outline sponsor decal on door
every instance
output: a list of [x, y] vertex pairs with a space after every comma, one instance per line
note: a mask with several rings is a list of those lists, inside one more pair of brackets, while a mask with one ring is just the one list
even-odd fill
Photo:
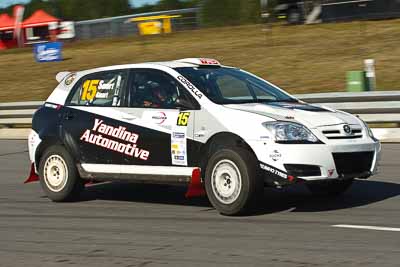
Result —
[[187, 128], [190, 112], [180, 112], [177, 119], [176, 123], [173, 127], [171, 135], [171, 154], [172, 164], [174, 165], [187, 166]]
[[178, 115], [178, 111], [169, 111], [163, 110], [161, 111], [144, 111], [142, 117], [143, 121], [155, 124], [164, 128], [171, 130], [172, 126], [176, 123], [176, 119]]
[[110, 125], [105, 124], [104, 121], [96, 118], [93, 125], [92, 129], [86, 129], [80, 138], [81, 141], [95, 145], [103, 148], [109, 150], [113, 151], [129, 156], [143, 160], [148, 160], [150, 153], [149, 151], [142, 149], [137, 146], [139, 135], [133, 132], [128, 131], [126, 127], [120, 126], [115, 127]]

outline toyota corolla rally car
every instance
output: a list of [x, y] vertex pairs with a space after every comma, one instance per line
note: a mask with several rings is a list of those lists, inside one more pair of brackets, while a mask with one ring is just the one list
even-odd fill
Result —
[[87, 181], [101, 181], [124, 180], [143, 183], [180, 184], [188, 185], [187, 197], [206, 193], [211, 203], [220, 213], [228, 215], [242, 214], [259, 202], [264, 186], [281, 187], [303, 181], [313, 194], [338, 195], [350, 186], [355, 178], [366, 179], [376, 172], [380, 151], [380, 145], [366, 124], [357, 117], [344, 112], [302, 102], [270, 83], [241, 69], [223, 66], [217, 60], [190, 58], [168, 62], [121, 65], [94, 69], [78, 72], [61, 72], [56, 77], [59, 84], [43, 105], [34, 114], [29, 141], [29, 153], [32, 164], [31, 175], [27, 181], [39, 180], [47, 196], [54, 201], [66, 201], [77, 197]]

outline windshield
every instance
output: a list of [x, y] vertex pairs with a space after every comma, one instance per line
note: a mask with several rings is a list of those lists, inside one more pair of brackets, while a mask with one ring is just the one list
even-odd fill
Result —
[[207, 96], [212, 102], [219, 104], [257, 103], [280, 102], [298, 102], [297, 100], [284, 93], [276, 87], [262, 80], [239, 69], [224, 67], [184, 67], [174, 69], [185, 77]]

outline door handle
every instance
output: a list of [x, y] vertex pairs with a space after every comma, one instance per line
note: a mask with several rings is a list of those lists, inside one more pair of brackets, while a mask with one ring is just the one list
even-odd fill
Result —
[[63, 116], [65, 120], [70, 120], [74, 118], [74, 114], [70, 111], [67, 112], [63, 114], [65, 115]]
[[132, 115], [126, 115], [122, 116], [122, 119], [129, 120], [133, 120], [137, 119], [137, 117]]

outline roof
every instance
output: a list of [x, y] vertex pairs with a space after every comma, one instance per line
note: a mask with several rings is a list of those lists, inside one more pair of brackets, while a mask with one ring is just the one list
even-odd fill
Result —
[[23, 21], [22, 26], [24, 28], [36, 27], [41, 26], [46, 26], [50, 23], [54, 22], [58, 22], [61, 20], [49, 14], [42, 10], [38, 10], [34, 12], [30, 17]]
[[[152, 69], [162, 69], [169, 68], [176, 69], [174, 68], [192, 67], [196, 67], [208, 65], [216, 66], [215, 62], [219, 62], [213, 59], [195, 58], [185, 58], [187, 59], [171, 60], [173, 61], [155, 62], [137, 63], [131, 64], [113, 65], [78, 71], [76, 72], [81, 75], [85, 75], [96, 72], [103, 71], [107, 71], [121, 69], [137, 68]], [[206, 60], [205, 63], [196, 64], [200, 60]], [[217, 65], [226, 67], [228, 66], [222, 65]], [[212, 64], [204, 64], [208, 62]]]
[[15, 24], [15, 20], [7, 14], [5, 12], [4, 14], [0, 14], [0, 30], [10, 30], [14, 29]]
[[154, 64], [160, 65], [171, 68], [191, 67], [195, 67], [199, 66], [191, 63], [190, 63], [175, 61], [165, 61], [163, 62], [151, 62]]
[[172, 68], [185, 67], [207, 66], [221, 66], [221, 65], [218, 61], [214, 59], [204, 58], [183, 58], [185, 59], [180, 59], [172, 61], [162, 62], [158, 62], [154, 63], [157, 64], [165, 66]]

